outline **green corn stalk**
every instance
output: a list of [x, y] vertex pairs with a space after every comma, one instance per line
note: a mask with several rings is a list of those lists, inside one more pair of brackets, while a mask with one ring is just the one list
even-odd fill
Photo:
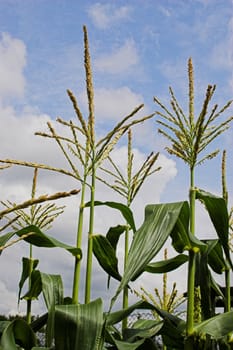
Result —
[[[219, 123], [217, 123], [219, 117], [230, 107], [232, 100], [228, 102], [219, 110], [217, 103], [208, 113], [208, 108], [216, 88], [215, 84], [207, 86], [206, 94], [200, 114], [196, 119], [194, 116], [194, 90], [193, 67], [191, 57], [188, 61], [189, 98], [189, 114], [187, 118], [175, 96], [172, 88], [169, 88], [171, 99], [171, 111], [162, 104], [158, 98], [154, 97], [154, 102], [163, 110], [155, 112], [160, 118], [157, 122], [160, 124], [159, 133], [166, 137], [171, 143], [171, 147], [165, 147], [169, 154], [174, 155], [181, 159], [188, 165], [190, 174], [190, 187], [189, 191], [190, 205], [190, 232], [195, 236], [195, 172], [196, 166], [201, 164], [205, 161], [214, 157], [219, 153], [219, 149], [203, 155], [203, 153], [209, 145], [213, 141], [226, 130], [229, 128], [229, 125], [233, 118], [232, 116]], [[191, 337], [193, 333], [194, 322], [195, 272], [195, 261], [197, 252], [193, 248], [189, 252], [188, 283], [187, 324], [186, 332], [187, 336], [186, 349], [193, 349], [192, 341]]]
[[[225, 271], [225, 288], [226, 286], [225, 295], [225, 312], [227, 312], [231, 310], [231, 293], [230, 288], [231, 284], [230, 273], [230, 268], [228, 265], [228, 267]], [[222, 195], [228, 205], [228, 196], [226, 180], [226, 152], [224, 149], [222, 157]], [[230, 227], [230, 223], [229, 221], [229, 225]]]

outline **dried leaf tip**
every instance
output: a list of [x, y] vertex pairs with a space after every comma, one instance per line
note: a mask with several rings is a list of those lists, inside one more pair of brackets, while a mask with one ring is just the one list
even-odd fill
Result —
[[194, 80], [193, 69], [192, 58], [189, 58], [188, 63], [188, 69], [189, 87], [189, 118], [190, 124], [192, 127], [194, 120]]

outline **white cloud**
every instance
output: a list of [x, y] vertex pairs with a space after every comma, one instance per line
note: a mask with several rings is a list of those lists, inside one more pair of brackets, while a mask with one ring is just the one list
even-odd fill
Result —
[[12, 314], [17, 314], [17, 292], [15, 292], [11, 290], [8, 289], [6, 285], [3, 281], [0, 281], [0, 291], [1, 299], [0, 306], [1, 314], [5, 314], [4, 315], [9, 313]]
[[11, 37], [8, 33], [3, 33], [0, 42], [0, 93], [1, 99], [8, 97], [22, 97], [24, 93], [25, 85], [25, 79], [23, 74], [23, 70], [26, 64], [26, 49], [24, 44], [21, 40]]
[[88, 8], [88, 14], [96, 26], [97, 27], [101, 29], [105, 29], [114, 23], [115, 23], [122, 20], [128, 19], [131, 11], [131, 8], [128, 6], [115, 7], [114, 5], [109, 3], [103, 4], [97, 2]]
[[[112, 120], [119, 121], [125, 116], [131, 112], [134, 108], [143, 103], [143, 99], [142, 95], [135, 93], [129, 88], [126, 86], [115, 89], [111, 88], [107, 89], [108, 88], [100, 88], [95, 90], [95, 112], [97, 120], [100, 124], [107, 120], [112, 121]], [[85, 92], [78, 97], [83, 106], [86, 106], [87, 100]]]
[[102, 72], [114, 74], [118, 74], [126, 71], [133, 66], [133, 67], [139, 63], [139, 58], [136, 46], [134, 40], [130, 39], [128, 39], [124, 44], [124, 45], [120, 47], [115, 49], [114, 52], [108, 54], [98, 58], [95, 61], [95, 66], [98, 70]]

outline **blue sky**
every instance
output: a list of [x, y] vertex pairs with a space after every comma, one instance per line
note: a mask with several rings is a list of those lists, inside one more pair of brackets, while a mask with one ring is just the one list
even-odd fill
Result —
[[[208, 84], [218, 84], [214, 99], [221, 106], [233, 97], [233, 0], [142, 0], [120, 1], [28, 0], [0, 0], [0, 78], [1, 158], [14, 158], [56, 164], [61, 160], [54, 146], [33, 135], [35, 131], [46, 130], [46, 120], [55, 121], [57, 115], [69, 120], [75, 116], [66, 93], [66, 88], [71, 89], [77, 97], [82, 110], [86, 113], [85, 80], [83, 65], [83, 37], [82, 26], [86, 25], [88, 30], [95, 88], [97, 132], [101, 135], [140, 103], [145, 103], [144, 114], [150, 113], [158, 109], [153, 102], [153, 96], [158, 96], [164, 103], [169, 103], [168, 88], [171, 84], [184, 110], [187, 111], [187, 59], [192, 56], [195, 76], [196, 111], [199, 111]], [[134, 208], [139, 217], [138, 224], [143, 217], [143, 207], [150, 202], [183, 200], [187, 198], [188, 174], [186, 167], [178, 160], [169, 156], [164, 150], [167, 141], [157, 134], [157, 123], [153, 120], [136, 129], [134, 141], [136, 158], [139, 162], [150, 151], [161, 151], [160, 164], [164, 169], [145, 185], [145, 189]], [[30, 192], [31, 173], [27, 168], [2, 171], [1, 192], [4, 199], [19, 200], [26, 199]], [[0, 306], [0, 311], [7, 312], [14, 309], [15, 287], [20, 267], [18, 260], [25, 248], [21, 245], [2, 255], [3, 263], [16, 275], [14, 281], [10, 280], [5, 271], [0, 272], [2, 283], [0, 289], [2, 296], [6, 294], [7, 302]], [[197, 186], [217, 193], [221, 192], [221, 176], [220, 169], [221, 159], [219, 156], [199, 169], [197, 176]], [[231, 160], [231, 151], [233, 146], [232, 127], [212, 148], [219, 147], [228, 151], [228, 181], [231, 204], [232, 202], [232, 186], [233, 164]], [[42, 173], [41, 180], [41, 191], [55, 191], [69, 188], [75, 184]], [[70, 224], [74, 211], [70, 210], [55, 227], [60, 238], [64, 238], [63, 230], [69, 218], [69, 230], [75, 230], [75, 223]], [[51, 273], [59, 271], [52, 267], [56, 265], [56, 257], [47, 257], [46, 253], [41, 252], [45, 268], [51, 267]], [[122, 143], [115, 151], [115, 156], [120, 165], [124, 165], [124, 147]], [[102, 277], [100, 270], [94, 282], [97, 290], [105, 295], [100, 281]], [[57, 264], [64, 273], [66, 264], [73, 265], [64, 254], [64, 261]], [[98, 218], [96, 223], [98, 231], [102, 229], [105, 220]], [[64, 278], [68, 294], [70, 285], [67, 274]], [[101, 187], [98, 193], [99, 197], [105, 197], [105, 190]], [[148, 288], [152, 286], [147, 276], [143, 281]], [[233, 114], [232, 107], [226, 115]], [[71, 243], [73, 237], [65, 236]], [[198, 214], [203, 221], [206, 228], [202, 214]], [[14, 260], [11, 259], [14, 250]]]

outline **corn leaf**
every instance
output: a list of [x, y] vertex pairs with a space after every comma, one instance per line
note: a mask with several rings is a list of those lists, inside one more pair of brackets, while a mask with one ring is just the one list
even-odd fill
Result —
[[118, 267], [118, 260], [114, 249], [111, 244], [107, 238], [101, 235], [94, 235], [93, 238], [93, 250], [94, 254], [102, 268], [104, 269], [104, 271], [112, 277], [120, 281], [121, 279], [121, 275], [119, 274]]
[[[22, 272], [19, 284], [18, 303], [19, 301], [21, 296], [21, 292], [24, 284], [28, 277], [29, 277], [30, 273], [31, 259], [27, 258], [28, 257], [23, 257], [22, 260]], [[40, 260], [36, 259], [32, 261], [32, 269], [35, 270], [38, 265], [39, 261]]]
[[[31, 276], [31, 287], [30, 289], [23, 298], [26, 299], [37, 299], [39, 295], [42, 291], [44, 299], [48, 312], [49, 313], [43, 316], [42, 323], [43, 326], [44, 322], [44, 318], [47, 322], [46, 333], [46, 345], [51, 347], [54, 336], [54, 319], [55, 305], [59, 304], [63, 304], [64, 297], [63, 296], [63, 286], [61, 276], [59, 275], [46, 274], [41, 272], [38, 270], [33, 270]], [[36, 323], [35, 321], [33, 327], [36, 327]]]
[[221, 274], [227, 269], [227, 265], [223, 255], [223, 251], [222, 246], [217, 238], [214, 240], [207, 240], [206, 243], [208, 245], [208, 249], [207, 253], [208, 257], [208, 263], [209, 265], [215, 273], [220, 274]]
[[[3, 235], [0, 236], [0, 247], [4, 247], [7, 242], [15, 235], [15, 232], [10, 232], [8, 233], [7, 233]], [[2, 249], [0, 252], [0, 256], [2, 253]]]
[[194, 328], [194, 332], [198, 334], [207, 334], [211, 335], [214, 339], [219, 339], [227, 335], [231, 332], [233, 331], [233, 326], [232, 322], [233, 316], [233, 311], [229, 311], [231, 312], [227, 312], [218, 315], [202, 322], [195, 326]]
[[[130, 328], [126, 328], [124, 331], [124, 340], [128, 342], [128, 343], [137, 344], [138, 339], [144, 340], [141, 346], [140, 345], [140, 349], [148, 349], [147, 344], [148, 347], [148, 340], [153, 337], [159, 333], [164, 324], [164, 321], [152, 320], [144, 320], [140, 319]], [[149, 349], [153, 349], [155, 348], [150, 346]]]
[[140, 301], [138, 302], [137, 302], [127, 308], [123, 309], [113, 312], [107, 314], [106, 317], [106, 325], [109, 326], [114, 325], [120, 322], [125, 318], [129, 316], [132, 312], [138, 309], [154, 310], [154, 306], [151, 304], [145, 301]]
[[[107, 206], [111, 208], [119, 210], [129, 225], [134, 232], [136, 231], [135, 223], [134, 221], [133, 214], [129, 207], [121, 203], [115, 202], [108, 202], [110, 201], [103, 202], [99, 201], [95, 201], [94, 204], [96, 206], [103, 206], [101, 205]], [[85, 207], [90, 207], [91, 203], [89, 202], [85, 204]]]
[[225, 199], [220, 197], [215, 196], [212, 194], [204, 191], [199, 188], [196, 192], [196, 198], [200, 200], [204, 205], [214, 226], [227, 259], [232, 269], [233, 269], [233, 265], [230, 256], [230, 252], [228, 243], [229, 235], [229, 219], [227, 207]]
[[194, 248], [199, 248], [197, 249], [205, 250], [206, 249], [206, 245], [195, 236], [194, 235], [190, 233], [189, 227], [190, 213], [189, 207], [190, 206], [186, 205], [181, 212], [175, 224], [171, 233], [172, 243], [172, 244], [174, 248], [178, 253], [182, 253], [185, 250], [190, 250]]
[[64, 299], [63, 294], [63, 285], [62, 280], [60, 275], [54, 275], [42, 273], [40, 271], [42, 289], [43, 295], [48, 312], [48, 318], [46, 330], [46, 344], [47, 346], [51, 346], [54, 338], [54, 319], [55, 305], [62, 304]]
[[170, 259], [169, 259], [148, 264], [145, 268], [145, 271], [152, 273], [166, 273], [172, 271], [176, 269], [186, 262], [188, 261], [188, 256], [184, 254], [180, 254]]
[[95, 350], [99, 350], [103, 349], [103, 328], [104, 322], [102, 306], [102, 299], [98, 299], [88, 304], [68, 305], [63, 305], [55, 306], [55, 346], [56, 350]]
[[9, 323], [7, 327], [5, 328], [1, 337], [0, 344], [1, 349], [5, 350], [9, 349], [10, 350], [17, 350], [19, 349], [18, 345], [24, 349], [27, 350], [31, 350], [32, 347], [36, 345], [36, 338], [34, 333], [31, 328], [24, 320], [20, 319], [16, 319]]
[[118, 225], [114, 227], [112, 227], [110, 228], [107, 233], [106, 237], [110, 243], [111, 245], [114, 249], [116, 251], [117, 246], [120, 236], [125, 232], [126, 228], [126, 226], [122, 225]]
[[136, 231], [128, 254], [128, 258], [123, 277], [114, 297], [112, 298], [111, 307], [122, 289], [127, 286], [129, 281], [133, 279], [140, 274], [160, 250], [171, 233], [177, 221], [183, 210], [187, 211], [188, 203], [186, 202], [178, 202], [174, 203], [160, 204], [146, 206], [145, 211], [145, 219], [141, 227]]
[[39, 228], [33, 225], [31, 225], [27, 227], [20, 230], [14, 233], [16, 234], [20, 237], [24, 235], [31, 234], [24, 238], [25, 241], [38, 247], [54, 248], [57, 247], [62, 248], [66, 250], [78, 258], [81, 259], [82, 255], [82, 253], [80, 249], [73, 247], [63, 243], [52, 237], [41, 232]]

